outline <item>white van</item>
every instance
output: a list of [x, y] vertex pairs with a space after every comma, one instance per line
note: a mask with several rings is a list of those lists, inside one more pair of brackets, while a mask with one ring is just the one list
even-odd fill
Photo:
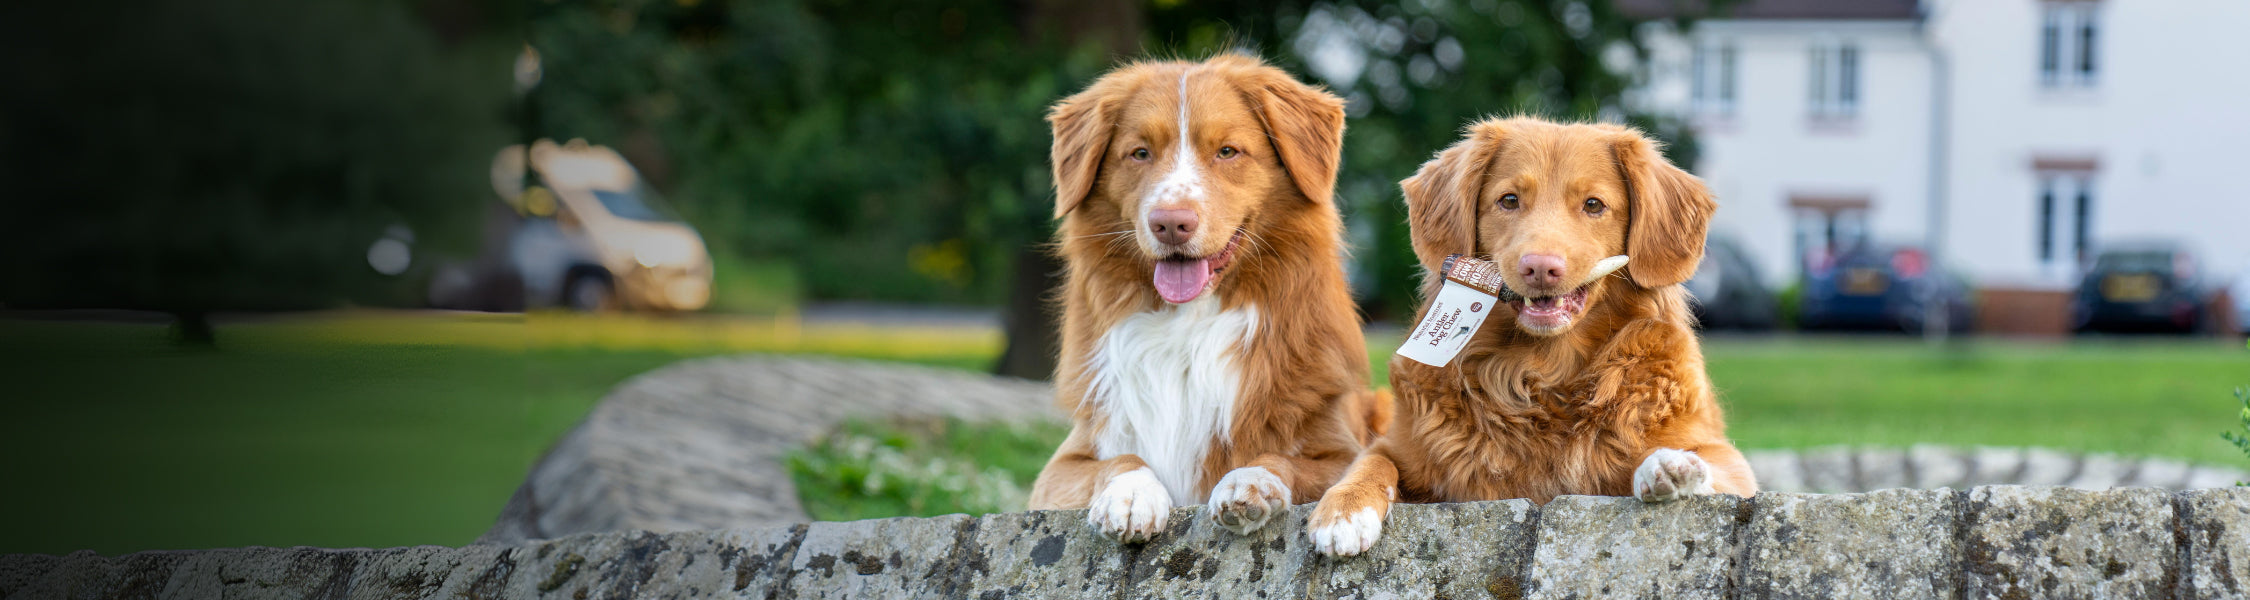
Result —
[[622, 310], [697, 311], [710, 302], [712, 262], [699, 232], [672, 214], [623, 157], [611, 149], [576, 139], [562, 145], [543, 139], [534, 143], [529, 156], [538, 174], [534, 189], [523, 191], [525, 154], [519, 144], [501, 150], [492, 161], [492, 181], [495, 191], [524, 217], [509, 238], [506, 261], [521, 278], [526, 307], [561, 306], [585, 311]]

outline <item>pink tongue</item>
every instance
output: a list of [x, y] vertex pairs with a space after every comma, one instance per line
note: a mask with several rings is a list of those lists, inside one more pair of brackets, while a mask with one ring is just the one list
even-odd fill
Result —
[[1208, 283], [1212, 274], [1208, 259], [1199, 259], [1194, 261], [1164, 260], [1155, 263], [1154, 276], [1154, 284], [1162, 298], [1168, 302], [1177, 304], [1192, 301], [1200, 295]]

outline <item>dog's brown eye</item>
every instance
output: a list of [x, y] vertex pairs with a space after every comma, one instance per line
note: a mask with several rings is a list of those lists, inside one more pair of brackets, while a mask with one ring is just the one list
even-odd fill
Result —
[[1149, 150], [1145, 148], [1137, 148], [1128, 155], [1135, 160], [1144, 161], [1148, 160], [1150, 155]]
[[1512, 210], [1519, 208], [1520, 204], [1520, 199], [1516, 194], [1510, 193], [1502, 195], [1498, 201], [1499, 206], [1505, 209]]
[[1226, 146], [1219, 149], [1217, 157], [1221, 159], [1230, 159], [1238, 155], [1239, 151], [1234, 147], [1230, 146]]
[[1584, 201], [1583, 210], [1590, 215], [1599, 216], [1606, 210], [1606, 206], [1602, 201], [1597, 198], [1589, 198]]

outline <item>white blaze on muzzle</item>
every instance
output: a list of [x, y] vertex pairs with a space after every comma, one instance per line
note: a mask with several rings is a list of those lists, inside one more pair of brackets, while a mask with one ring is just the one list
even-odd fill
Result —
[[[1182, 73], [1179, 83], [1178, 139], [1171, 170], [1152, 187], [1141, 203], [1141, 239], [1151, 254], [1162, 255], [1170, 250], [1159, 245], [1152, 234], [1148, 221], [1152, 212], [1160, 207], [1173, 208], [1183, 205], [1201, 215], [1207, 198], [1207, 191], [1203, 183], [1190, 129], [1190, 99], [1188, 95], [1188, 73]], [[1191, 259], [1167, 259], [1157, 261], [1154, 267], [1154, 284], [1162, 298], [1169, 303], [1179, 304], [1194, 300], [1210, 285], [1215, 269], [1210, 256]], [[1207, 225], [1194, 232], [1188, 244], [1209, 234], [1210, 229]]]
[[[1150, 213], [1160, 207], [1176, 207], [1183, 203], [1200, 214], [1207, 194], [1195, 156], [1190, 129], [1190, 112], [1188, 90], [1188, 74], [1183, 73], [1179, 83], [1178, 138], [1170, 171], [1149, 190], [1142, 200], [1140, 214], [1142, 227], [1146, 229]], [[1147, 243], [1154, 244], [1153, 237], [1144, 237]]]

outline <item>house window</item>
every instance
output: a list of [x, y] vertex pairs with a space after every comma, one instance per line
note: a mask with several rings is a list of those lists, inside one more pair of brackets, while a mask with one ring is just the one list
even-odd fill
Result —
[[1810, 114], [1816, 118], [1849, 118], [1856, 115], [1861, 93], [1860, 70], [1860, 54], [1856, 45], [1849, 43], [1817, 43], [1810, 49]]
[[2100, 31], [2099, 4], [2095, 2], [2072, 1], [2068, 2], [2048, 2], [2042, 5], [2043, 16], [2040, 36], [2039, 67], [2042, 84], [2051, 87], [2093, 87], [2097, 80]]
[[1699, 46], [1694, 49], [1691, 68], [1692, 72], [1691, 91], [1693, 102], [1699, 112], [1722, 114], [1733, 114], [1736, 94], [1736, 48], [1729, 43], [1714, 48]]
[[2035, 209], [2035, 251], [2041, 271], [2051, 278], [2066, 279], [2075, 277], [2090, 258], [2094, 199], [2093, 174], [2091, 170], [2070, 169], [2066, 170], [2044, 170], [2038, 173], [2038, 190]]
[[1719, 99], [1722, 111], [1729, 114], [1733, 112], [1735, 103], [1737, 86], [1737, 50], [1733, 45], [1729, 44], [1721, 47], [1719, 51]]

